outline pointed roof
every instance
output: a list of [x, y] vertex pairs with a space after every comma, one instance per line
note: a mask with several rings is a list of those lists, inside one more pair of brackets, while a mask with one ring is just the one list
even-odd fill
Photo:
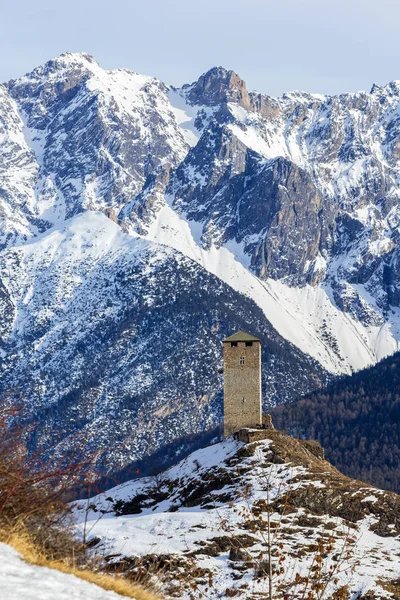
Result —
[[261, 340], [248, 333], [244, 331], [240, 330], [231, 336], [223, 340], [224, 344], [226, 342], [231, 342], [250, 341], [254, 341], [261, 342]]

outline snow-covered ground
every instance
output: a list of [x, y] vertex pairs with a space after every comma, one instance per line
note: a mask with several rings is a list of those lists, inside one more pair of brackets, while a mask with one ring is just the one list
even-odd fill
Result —
[[85, 581], [70, 574], [66, 574], [56, 570], [30, 564], [24, 561], [17, 551], [8, 545], [0, 542], [0, 596], [2, 600], [113, 600], [122, 599], [123, 597], [111, 591], [107, 591], [94, 584]]
[[[379, 589], [379, 598], [392, 598], [378, 583], [396, 580], [400, 575], [400, 535], [378, 535], [373, 528], [379, 520], [379, 510], [374, 514], [377, 505], [397, 497], [339, 475], [324, 461], [318, 459], [310, 462], [310, 455], [302, 450], [299, 442], [284, 435], [279, 442], [284, 453], [290, 448], [288, 462], [277, 464], [268, 461], [276, 450], [275, 441], [267, 440], [258, 443], [254, 455], [246, 457], [244, 444], [230, 439], [195, 452], [156, 479], [144, 478], [121, 485], [91, 499], [89, 512], [86, 502], [79, 503], [76, 511], [80, 532], [85, 527], [90, 537], [98, 537], [102, 541], [97, 547], [98, 553], [114, 556], [115, 560], [131, 557], [170, 555], [187, 562], [191, 569], [202, 569], [212, 574], [213, 584], [211, 598], [218, 597], [229, 589], [241, 590], [241, 598], [246, 598], [253, 593], [266, 593], [266, 579], [256, 577], [254, 571], [266, 556], [266, 534], [257, 525], [258, 513], [254, 511], [265, 502], [267, 487], [271, 504], [286, 494], [293, 498], [307, 497], [307, 488], [317, 508], [314, 512], [295, 501], [297, 508], [289, 510], [284, 519], [275, 509], [272, 515], [275, 551], [283, 557], [285, 577], [290, 579], [296, 573], [307, 577], [314, 557], [318, 540], [330, 538], [334, 547], [324, 556], [324, 569], [337, 568], [340, 552], [346, 557], [328, 588], [331, 592], [348, 584], [353, 594]], [[250, 533], [253, 539], [246, 549], [252, 562], [246, 568], [231, 556], [229, 550], [236, 540], [245, 539]], [[131, 513], [115, 516], [113, 506], [142, 497]], [[340, 506], [361, 507], [361, 518], [349, 522], [341, 515]], [[220, 541], [223, 545], [216, 552], [207, 550]], [[214, 478], [219, 481], [211, 491], [206, 488]], [[326, 489], [331, 487], [328, 501], [324, 501]], [[192, 592], [181, 592], [182, 598], [189, 598]], [[152, 501], [162, 492], [163, 499]], [[390, 510], [386, 513], [389, 519], [394, 516]], [[265, 508], [260, 513], [266, 521]]]

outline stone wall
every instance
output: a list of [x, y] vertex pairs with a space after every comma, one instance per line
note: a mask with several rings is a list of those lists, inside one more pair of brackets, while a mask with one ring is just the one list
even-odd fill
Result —
[[246, 346], [246, 342], [237, 342], [237, 346], [232, 346], [230, 342], [224, 342], [224, 436], [227, 437], [242, 427], [255, 427], [261, 424], [261, 342], [253, 341], [251, 346]]
[[235, 438], [245, 443], [251, 443], [255, 441], [258, 441], [266, 439], [271, 439], [270, 430], [243, 428], [235, 432]]

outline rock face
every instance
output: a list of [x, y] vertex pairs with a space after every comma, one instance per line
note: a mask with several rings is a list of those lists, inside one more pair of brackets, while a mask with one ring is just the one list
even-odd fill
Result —
[[[263, 431], [264, 439], [246, 445], [231, 438], [198, 451], [156, 478], [142, 478], [114, 488], [91, 499], [90, 512], [86, 513], [87, 501], [79, 502], [75, 513], [81, 530], [86, 520], [98, 554], [106, 557], [108, 570], [129, 574], [146, 573], [147, 578], [159, 575], [164, 594], [185, 598], [201, 598], [206, 593], [210, 596], [250, 598], [268, 596], [269, 560], [273, 571], [273, 597], [281, 600], [288, 597], [299, 600], [309, 591], [324, 588], [328, 598], [396, 599], [398, 587], [400, 537], [400, 497], [345, 477], [325, 460], [318, 444], [293, 439], [278, 431]], [[313, 568], [321, 561], [322, 569]], [[272, 552], [268, 556], [269, 538]]]
[[[240, 94], [236, 100], [226, 95], [216, 116], [218, 125], [204, 133], [202, 140], [179, 167], [174, 178], [172, 191], [178, 205], [191, 218], [202, 222], [204, 243], [221, 244], [231, 239], [244, 244], [245, 253], [250, 256], [253, 271], [262, 278], [284, 279], [294, 285], [314, 284], [329, 281], [341, 298], [338, 281], [364, 285], [371, 290], [378, 285], [385, 292], [380, 299], [382, 309], [393, 293], [391, 282], [383, 278], [384, 265], [389, 279], [396, 247], [398, 218], [397, 186], [391, 169], [399, 169], [389, 141], [387, 128], [397, 137], [395, 110], [399, 99], [397, 85], [364, 94], [319, 99], [301, 94], [290, 95], [277, 101], [274, 116], [256, 109], [239, 85]], [[196, 169], [203, 177], [195, 183], [191, 175]], [[200, 94], [202, 101], [214, 104], [216, 99]], [[336, 268], [338, 256], [342, 257], [340, 271]], [[336, 266], [329, 270], [330, 262]]]
[[[318, 283], [317, 273], [308, 267], [318, 254], [320, 245], [332, 236], [321, 215], [321, 198], [311, 178], [307, 172], [286, 159], [280, 158], [260, 164], [259, 156], [234, 137], [231, 132], [221, 127], [212, 137], [214, 144], [218, 145], [218, 151], [213, 150], [213, 156], [207, 156], [207, 150], [212, 144], [210, 139], [202, 140], [186, 161], [176, 170], [168, 190], [177, 197], [176, 204], [186, 215], [188, 219], [201, 222], [203, 227], [201, 240], [206, 247], [223, 244], [232, 239], [244, 246], [245, 251], [250, 257], [251, 268], [260, 278], [289, 279], [292, 284]], [[202, 184], [194, 187], [190, 175], [198, 162], [204, 163], [205, 169], [214, 159], [215, 163]], [[273, 232], [273, 235], [262, 235], [262, 232]], [[190, 159], [192, 163], [190, 170], [187, 163]], [[224, 224], [219, 230], [215, 224]], [[210, 198], [205, 204], [204, 197]], [[298, 203], [299, 197], [304, 201]]]
[[[83, 210], [112, 207], [118, 210], [139, 192], [152, 171], [162, 164], [175, 165], [185, 156], [187, 145], [172, 114], [165, 85], [153, 78], [122, 70], [111, 72], [103, 71], [91, 56], [65, 54], [36, 69], [28, 75], [3, 86], [2, 119], [8, 144], [0, 169], [6, 213], [11, 215], [8, 226], [21, 238], [33, 235]], [[15, 222], [22, 221], [24, 227], [17, 228]], [[12, 172], [15, 167], [20, 170], [18, 176]]]
[[[219, 66], [179, 89], [127, 70], [105, 71], [89, 55], [65, 54], [0, 87], [0, 352], [2, 393], [21, 392], [41, 425], [40, 441], [87, 430], [109, 447], [122, 438], [134, 447], [127, 461], [152, 454], [164, 442], [173, 444], [178, 435], [199, 432], [220, 422], [221, 384], [215, 374], [220, 358], [222, 337], [245, 328], [263, 339], [264, 406], [288, 401], [325, 383], [328, 372], [344, 373], [375, 362], [397, 348], [400, 332], [398, 171], [400, 128], [398, 120], [400, 84], [396, 82], [361, 93], [329, 97], [294, 92], [277, 99], [249, 91], [238, 75]], [[155, 441], [146, 445], [150, 429]], [[157, 329], [164, 332], [156, 345]]]
[[193, 85], [185, 85], [182, 89], [185, 93], [188, 100], [192, 105], [219, 106], [229, 102], [233, 102], [244, 108], [250, 108], [251, 104], [250, 98], [246, 88], [246, 84], [237, 74], [232, 71], [228, 71], [221, 67], [216, 67], [201, 76]]

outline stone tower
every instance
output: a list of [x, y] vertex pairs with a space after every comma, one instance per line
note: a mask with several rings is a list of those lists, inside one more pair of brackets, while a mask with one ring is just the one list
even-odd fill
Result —
[[227, 437], [239, 429], [245, 427], [255, 427], [262, 424], [262, 397], [261, 374], [261, 343], [259, 339], [243, 331], [239, 331], [223, 341], [224, 373], [224, 437]]

